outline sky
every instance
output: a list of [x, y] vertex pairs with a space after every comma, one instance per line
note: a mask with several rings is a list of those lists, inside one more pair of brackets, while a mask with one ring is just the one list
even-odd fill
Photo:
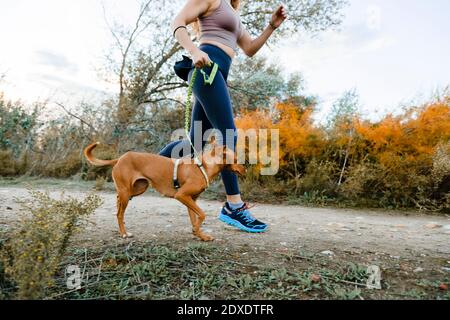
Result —
[[[366, 116], [375, 118], [389, 112], [398, 112], [405, 103], [421, 101], [430, 97], [435, 90], [441, 89], [450, 84], [450, 0], [350, 0], [350, 4], [344, 11], [345, 16], [343, 25], [336, 31], [324, 32], [313, 38], [302, 34], [282, 42], [274, 51], [265, 49], [259, 54], [266, 55], [271, 61], [280, 63], [287, 72], [300, 72], [304, 75], [306, 92], [319, 97], [319, 117], [325, 117], [335, 100], [346, 91], [355, 89], [360, 96], [361, 112]], [[137, 0], [0, 0], [0, 73], [6, 73], [6, 77], [0, 84], [0, 89], [9, 99], [19, 99], [29, 102], [48, 99], [61, 101], [74, 106], [81, 99], [86, 100], [97, 97], [102, 93], [114, 93], [117, 87], [101, 80], [98, 73], [112, 40], [105, 22], [102, 4], [106, 7], [107, 17], [132, 22], [137, 12]]]

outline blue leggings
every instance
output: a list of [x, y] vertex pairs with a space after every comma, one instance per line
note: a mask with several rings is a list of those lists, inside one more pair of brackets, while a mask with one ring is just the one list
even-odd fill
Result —
[[[199, 48], [208, 54], [211, 60], [219, 65], [219, 69], [212, 85], [205, 84], [201, 73], [197, 72], [195, 83], [193, 85], [193, 91], [195, 98], [192, 112], [190, 136], [192, 141], [197, 150], [195, 135], [200, 135], [200, 132], [195, 132], [194, 122], [201, 122], [201, 138], [206, 131], [212, 129], [216, 129], [222, 134], [223, 140], [229, 149], [235, 150], [237, 138], [231, 101], [227, 85], [227, 79], [232, 60], [224, 51], [216, 46], [208, 44], [202, 44]], [[185, 139], [183, 140], [175, 141], [167, 145], [161, 150], [159, 154], [166, 157], [175, 158], [183, 157], [189, 155], [183, 153], [183, 149], [192, 152], [189, 141]], [[226, 191], [227, 195], [236, 195], [240, 194], [237, 176], [232, 172], [224, 170], [221, 175]], [[233, 131], [232, 139], [226, 139], [228, 129]], [[208, 74], [210, 74], [212, 67], [204, 67], [203, 70]], [[191, 80], [194, 68], [189, 72], [189, 83]], [[205, 141], [201, 140], [202, 142], [201, 149], [204, 149]]]

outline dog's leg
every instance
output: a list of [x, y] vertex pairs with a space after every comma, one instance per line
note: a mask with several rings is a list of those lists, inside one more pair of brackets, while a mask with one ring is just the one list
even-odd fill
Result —
[[[188, 207], [187, 206], [189, 216], [191, 221], [192, 227], [192, 231], [194, 235], [196, 235], [197, 217], [194, 211]], [[198, 196], [192, 198], [194, 199], [192, 200], [196, 201], [198, 197]]]
[[117, 218], [119, 227], [119, 231], [123, 239], [124, 238], [132, 237], [132, 234], [126, 232], [124, 220], [124, 214], [128, 204], [129, 200], [129, 196], [126, 194], [122, 193], [118, 193], [117, 196]]
[[[212, 236], [204, 234], [201, 230], [200, 228], [205, 218], [205, 214], [202, 210], [195, 202], [192, 197], [179, 192], [175, 195], [175, 199], [176, 199], [185, 205], [188, 209], [188, 210], [192, 210], [196, 215], [196, 220], [193, 224], [193, 233], [203, 241], [211, 241], [215, 239]], [[193, 220], [191, 216], [191, 223], [192, 221]]]

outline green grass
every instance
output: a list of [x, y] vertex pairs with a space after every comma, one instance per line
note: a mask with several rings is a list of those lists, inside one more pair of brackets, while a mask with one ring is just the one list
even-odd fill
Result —
[[[409, 286], [400, 285], [404, 279], [390, 277], [384, 280], [382, 290], [369, 290], [364, 286], [367, 280], [366, 265], [355, 262], [337, 261], [322, 256], [305, 254], [301, 252], [273, 252], [269, 255], [258, 252], [252, 257], [242, 255], [240, 249], [232, 249], [212, 244], [196, 243], [186, 244], [145, 242], [141, 243], [119, 243], [114, 246], [100, 246], [92, 248], [76, 248], [71, 250], [62, 263], [54, 286], [48, 289], [47, 299], [224, 299], [228, 300], [249, 299], [267, 299], [271, 300], [288, 299], [449, 299], [448, 293], [440, 291], [436, 286], [437, 280], [429, 280], [432, 285], [421, 283], [411, 286], [415, 282], [407, 279]], [[69, 290], [66, 286], [65, 268], [69, 265], [79, 265], [82, 276], [82, 288], [78, 290]], [[14, 296], [14, 285], [4, 281], [0, 282], [5, 299]], [[320, 280], [314, 279], [314, 275], [320, 276]]]

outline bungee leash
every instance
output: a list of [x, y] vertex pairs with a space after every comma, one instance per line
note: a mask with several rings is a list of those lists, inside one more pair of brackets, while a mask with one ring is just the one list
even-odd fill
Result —
[[[187, 98], [185, 106], [185, 132], [190, 142], [189, 128], [190, 130], [190, 118], [192, 106], [192, 100], [191, 102], [193, 86], [196, 80], [198, 69], [199, 68], [195, 68], [193, 72], [191, 80], [189, 84], [188, 89]], [[200, 69], [201, 74], [202, 73], [204, 80], [204, 84], [212, 85], [213, 83], [219, 67], [218, 64], [213, 62], [213, 67], [211, 72], [208, 76], [205, 71], [202, 69]], [[191, 144], [192, 146], [192, 141]], [[195, 147], [194, 150], [195, 152]]]
[[[209, 76], [204, 70], [195, 67], [189, 84], [188, 89], [187, 97], [185, 105], [185, 133], [188, 140], [194, 153], [194, 161], [201, 171], [205, 179], [208, 189], [209, 185], [209, 180], [206, 172], [199, 157], [199, 155], [194, 146], [191, 140], [189, 130], [190, 128], [192, 104], [192, 99], [193, 87], [197, 77], [198, 71], [199, 69], [203, 76], [204, 84], [212, 85], [216, 76], [219, 66], [217, 63], [213, 62], [213, 67]], [[181, 188], [177, 178], [178, 167], [182, 159], [176, 159], [173, 176], [174, 187], [177, 189]]]

